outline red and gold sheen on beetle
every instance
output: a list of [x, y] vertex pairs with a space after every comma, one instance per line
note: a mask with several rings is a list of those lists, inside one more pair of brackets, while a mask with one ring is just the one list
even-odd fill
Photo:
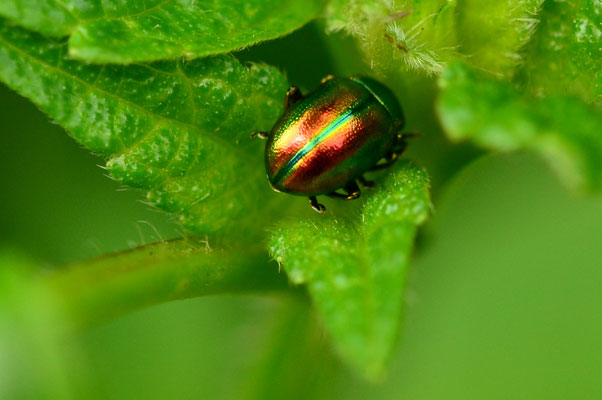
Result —
[[[405, 148], [405, 139], [399, 132], [403, 126], [404, 120], [401, 106], [391, 91], [375, 80], [365, 77], [338, 78], [326, 77], [318, 89], [304, 97], [296, 87], [290, 87], [285, 100], [286, 110], [268, 134], [258, 133], [259, 137], [267, 137], [265, 164], [269, 182], [275, 190], [298, 195], [309, 196], [312, 207], [320, 212], [325, 212], [325, 207], [318, 203], [315, 196], [320, 195], [348, 199], [359, 198], [360, 192], [356, 180], [368, 187], [373, 183], [362, 178], [365, 172], [389, 166]], [[387, 161], [383, 164], [377, 164], [384, 157]], [[338, 189], [344, 189], [346, 194], [338, 193]]]

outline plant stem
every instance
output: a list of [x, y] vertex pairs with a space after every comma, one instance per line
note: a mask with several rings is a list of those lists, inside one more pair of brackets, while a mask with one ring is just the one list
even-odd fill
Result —
[[167, 301], [217, 294], [261, 293], [289, 288], [285, 275], [278, 272], [277, 266], [269, 262], [268, 256], [260, 251], [241, 250], [234, 247], [230, 247], [218, 250], [209, 248], [207, 243], [184, 238], [172, 241], [156, 243], [77, 264], [51, 272], [43, 276], [43, 282], [57, 293], [73, 323], [72, 329], [76, 330], [87, 327], [136, 309]]

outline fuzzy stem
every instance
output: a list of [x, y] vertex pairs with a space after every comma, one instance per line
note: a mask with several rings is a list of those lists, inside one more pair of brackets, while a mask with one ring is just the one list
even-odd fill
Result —
[[168, 301], [217, 294], [245, 294], [287, 289], [288, 285], [285, 275], [278, 273], [277, 265], [271, 265], [266, 254], [259, 251], [251, 252], [232, 248], [216, 250], [187, 239], [181, 239], [172, 241], [156, 243], [73, 265], [59, 270], [55, 270], [43, 276], [43, 282], [57, 293], [73, 324], [70, 328], [75, 330], [87, 327], [136, 309]]

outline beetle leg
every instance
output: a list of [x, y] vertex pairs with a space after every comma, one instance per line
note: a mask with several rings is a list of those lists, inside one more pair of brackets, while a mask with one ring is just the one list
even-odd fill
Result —
[[329, 197], [342, 199], [347, 200], [351, 200], [356, 199], [360, 197], [361, 193], [360, 189], [358, 185], [355, 181], [352, 181], [346, 185], [343, 189], [348, 193], [342, 194], [335, 191], [327, 194]]
[[412, 139], [416, 138], [420, 136], [418, 133], [398, 133], [396, 142], [394, 145], [394, 149], [393, 151], [399, 156], [404, 153], [408, 145], [408, 139]]
[[309, 198], [311, 207], [316, 211], [320, 213], [325, 213], [326, 209], [326, 207], [318, 202], [316, 196], [310, 196]]
[[363, 175], [358, 178], [358, 182], [362, 185], [367, 188], [372, 188], [375, 186], [375, 182], [370, 180], [367, 180]]
[[398, 133], [396, 142], [394, 145], [393, 151], [386, 156], [387, 161], [382, 164], [377, 164], [368, 171], [375, 171], [384, 169], [389, 167], [394, 164], [397, 160], [405, 151], [408, 145], [407, 139], [411, 139], [419, 136], [419, 134], [413, 133], [404, 133], [406, 134]]
[[268, 138], [268, 132], [260, 131], [256, 131], [252, 133], [251, 132], [250, 138], [253, 139], [257, 137], [264, 140]]
[[408, 144], [408, 143], [405, 136], [401, 136], [396, 143], [395, 143], [393, 152], [399, 155], [403, 154], [407, 148]]
[[387, 161], [386, 162], [382, 164], [378, 164], [372, 167], [369, 171], [375, 171], [384, 169], [389, 167], [394, 164], [397, 161], [399, 153], [395, 152], [390, 152], [386, 157]]
[[398, 143], [401, 142], [403, 142], [406, 146], [409, 139], [415, 139], [420, 137], [420, 134], [415, 132], [405, 132], [407, 133], [402, 133], [398, 134], [398, 140], [397, 138]]
[[334, 75], [330, 74], [331, 75], [328, 75], [321, 80], [321, 84], [323, 84], [330, 80], [334, 78]]
[[291, 86], [288, 90], [286, 94], [285, 101], [285, 109], [288, 109], [290, 105], [302, 99], [304, 97], [303, 96], [299, 88], [295, 86]]

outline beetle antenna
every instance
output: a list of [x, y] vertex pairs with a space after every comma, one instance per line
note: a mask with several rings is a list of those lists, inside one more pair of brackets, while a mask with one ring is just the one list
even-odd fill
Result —
[[401, 135], [403, 139], [416, 139], [420, 137], [421, 135], [420, 133], [416, 132], [408, 132], [406, 133], [402, 133]]

